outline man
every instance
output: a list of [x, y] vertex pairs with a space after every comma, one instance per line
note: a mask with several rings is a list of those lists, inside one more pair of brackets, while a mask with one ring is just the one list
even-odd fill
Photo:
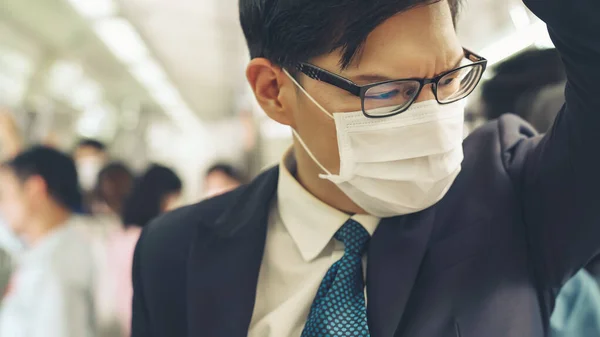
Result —
[[96, 140], [90, 139], [84, 139], [79, 142], [74, 151], [73, 155], [77, 168], [81, 185], [84, 191], [88, 192], [92, 191], [96, 184], [98, 178], [98, 174], [107, 162], [109, 158], [106, 148], [106, 145]]
[[552, 131], [541, 139], [518, 117], [508, 116], [484, 126], [462, 144], [463, 100], [473, 89], [482, 75], [485, 59], [462, 49], [454, 31], [453, 16], [458, 9], [455, 1], [240, 0], [240, 17], [252, 57], [246, 75], [260, 105], [271, 118], [292, 128], [296, 142], [279, 167], [265, 172], [249, 185], [225, 195], [162, 217], [144, 231], [137, 247], [133, 270], [134, 290], [133, 337], [202, 336], [218, 337], [247, 336], [498, 337], [546, 336], [556, 291], [600, 249], [600, 196], [600, 160], [594, 154], [600, 145], [600, 87], [600, 24], [595, 16], [600, 9], [598, 0], [527, 0], [531, 9], [547, 23], [569, 74], [565, 105]]
[[236, 169], [230, 165], [221, 163], [214, 165], [208, 169], [204, 179], [204, 191], [203, 193], [205, 198], [209, 198], [217, 196], [230, 191], [241, 186], [244, 179]]
[[0, 336], [23, 337], [84, 337], [95, 336], [94, 309], [93, 260], [89, 245], [76, 228], [79, 219], [73, 216], [73, 211], [80, 206], [81, 196], [74, 163], [69, 157], [53, 149], [42, 147], [35, 147], [18, 155], [0, 167], [0, 213], [11, 228], [27, 245], [27, 250], [21, 258], [10, 284], [0, 312]]

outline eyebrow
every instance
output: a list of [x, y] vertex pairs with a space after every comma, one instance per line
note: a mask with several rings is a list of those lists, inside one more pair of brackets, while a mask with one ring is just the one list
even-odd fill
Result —
[[394, 80], [391, 78], [383, 75], [375, 74], [363, 74], [361, 75], [356, 76], [349, 78], [354, 82], [361, 82], [374, 83], [387, 81]]
[[[387, 76], [379, 74], [363, 74], [347, 78], [356, 83], [362, 82], [373, 83], [383, 82], [397, 80], [402, 80], [395, 78], [391, 78]], [[463, 53], [459, 61], [453, 65], [450, 69], [443, 71], [435, 75], [434, 78], [446, 72], [459, 68], [462, 64], [466, 57]]]

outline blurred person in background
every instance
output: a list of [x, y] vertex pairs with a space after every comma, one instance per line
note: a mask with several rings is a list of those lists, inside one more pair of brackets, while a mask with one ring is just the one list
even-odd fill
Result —
[[73, 152], [73, 157], [75, 161], [79, 178], [79, 182], [84, 194], [84, 203], [82, 211], [91, 212], [95, 201], [94, 188], [97, 183], [99, 171], [107, 164], [109, 157], [105, 143], [92, 139], [82, 139], [77, 144]]
[[145, 228], [137, 245], [133, 270], [134, 296], [133, 337], [193, 336], [198, 337], [315, 337], [319, 336], [402, 337], [538, 337], [547, 336], [557, 290], [600, 250], [600, 174], [600, 99], [600, 20], [600, 0], [528, 0], [524, 3], [546, 23], [568, 71], [567, 102], [551, 132], [542, 138], [518, 116], [504, 116], [483, 126], [463, 140], [464, 99], [475, 89], [485, 70], [486, 59], [463, 47], [454, 29], [460, 1], [394, 0], [360, 1], [334, 0], [239, 0], [240, 20], [252, 58], [245, 75], [261, 107], [270, 118], [293, 129], [294, 144], [277, 166], [265, 172], [243, 188], [163, 216]]
[[116, 315], [121, 324], [123, 336], [129, 336], [131, 320], [131, 304], [133, 292], [131, 281], [131, 273], [134, 248], [142, 230], [150, 221], [165, 212], [177, 207], [182, 191], [182, 182], [175, 172], [166, 167], [158, 165], [152, 165], [143, 175], [137, 179], [131, 192], [122, 210], [122, 222], [124, 226], [122, 231], [113, 235], [109, 240], [107, 247], [108, 251], [108, 265], [110, 269], [109, 273], [112, 280], [112, 297], [116, 299], [115, 308]]
[[20, 152], [22, 148], [22, 136], [16, 121], [13, 115], [9, 110], [0, 108], [0, 160], [5, 160], [9, 158], [12, 158]]
[[494, 67], [494, 76], [483, 84], [481, 98], [482, 102], [483, 114], [490, 120], [496, 119], [507, 113], [513, 113], [528, 121], [539, 132], [544, 133], [548, 131], [552, 125], [556, 116], [565, 102], [564, 89], [567, 79], [565, 69], [557, 49], [547, 49], [543, 50], [533, 49], [522, 52], [499, 64]]
[[[483, 84], [481, 97], [484, 116], [490, 119], [495, 119], [506, 113], [514, 113], [528, 122], [539, 132], [544, 133], [550, 129], [560, 109], [565, 104], [564, 87], [567, 80], [566, 73], [558, 52], [554, 49], [541, 50], [533, 49], [522, 52], [499, 64], [495, 68], [495, 74], [491, 79]], [[565, 284], [558, 295], [550, 323], [552, 337], [577, 337], [600, 336], [600, 289], [595, 279], [585, 270], [581, 270]], [[597, 273], [598, 262], [597, 258], [585, 267]]]
[[75, 165], [70, 157], [53, 149], [37, 146], [18, 154], [0, 167], [0, 212], [13, 231], [24, 241], [27, 247], [12, 278], [0, 312], [0, 336], [21, 337], [95, 337], [94, 286], [94, 260], [85, 236], [75, 228], [82, 219], [74, 215], [74, 211], [79, 208], [82, 201]]
[[244, 178], [233, 166], [219, 162], [208, 169], [204, 179], [204, 198], [211, 198], [223, 194], [239, 187], [244, 183]]
[[[23, 250], [23, 245], [17, 236], [13, 233], [5, 222], [0, 213], [0, 294], [4, 294], [18, 258]], [[22, 150], [22, 136], [13, 114], [10, 110], [0, 108], [0, 162], [13, 158]], [[0, 298], [0, 305], [2, 302], [2, 298]]]
[[97, 270], [97, 281], [96, 306], [99, 337], [117, 337], [122, 336], [122, 325], [120, 321], [115, 315], [115, 305], [116, 301], [111, 273], [115, 262], [107, 254], [112, 237], [119, 235], [122, 227], [121, 216], [126, 200], [130, 194], [134, 183], [134, 174], [128, 166], [121, 162], [112, 162], [100, 170], [91, 200], [91, 215], [87, 216], [82, 231], [88, 235], [95, 258]]
[[120, 216], [123, 210], [125, 202], [132, 189], [134, 181], [134, 175], [131, 169], [125, 163], [119, 162], [112, 162], [100, 170], [96, 183], [95, 192], [97, 199], [92, 209], [93, 214], [106, 216], [120, 220]]

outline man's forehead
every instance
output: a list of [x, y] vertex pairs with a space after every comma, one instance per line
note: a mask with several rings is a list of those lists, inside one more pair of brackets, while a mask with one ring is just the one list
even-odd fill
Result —
[[[432, 73], [445, 71], [460, 63], [463, 55], [461, 46], [455, 31], [451, 13], [447, 1], [441, 1], [433, 4], [415, 7], [404, 12], [396, 14], [375, 28], [367, 38], [364, 44], [347, 68], [341, 70], [340, 61], [343, 57], [343, 50], [337, 50], [330, 54], [321, 56], [314, 59], [315, 64], [333, 72], [342, 73], [348, 77], [356, 78], [357, 82], [376, 82], [391, 79], [397, 79], [399, 75], [413, 75], [417, 77], [424, 72]], [[407, 67], [414, 73], [407, 74]]]

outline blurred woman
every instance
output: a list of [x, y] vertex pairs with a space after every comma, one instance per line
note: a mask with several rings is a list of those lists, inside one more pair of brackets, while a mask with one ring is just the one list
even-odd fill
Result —
[[203, 194], [205, 198], [211, 198], [225, 193], [237, 188], [243, 184], [245, 180], [241, 173], [231, 165], [222, 163], [218, 163], [209, 168], [206, 173], [204, 179], [204, 189]]
[[113, 162], [102, 168], [99, 172], [95, 189], [96, 200], [92, 208], [93, 215], [101, 215], [120, 220], [120, 215], [122, 214], [124, 206], [133, 186], [134, 180], [134, 175], [130, 169], [123, 162]]
[[92, 216], [88, 217], [84, 229], [89, 236], [98, 269], [97, 278], [96, 311], [98, 315], [97, 319], [99, 327], [99, 337], [117, 337], [122, 336], [121, 325], [115, 314], [116, 300], [114, 290], [116, 285], [112, 273], [114, 261], [109, 260], [108, 252], [108, 244], [112, 244], [111, 240], [121, 234], [121, 215], [126, 200], [131, 192], [135, 178], [132, 172], [123, 162], [113, 162], [101, 169], [98, 175], [94, 189], [91, 205]]
[[122, 215], [122, 221], [124, 228], [113, 236], [108, 242], [108, 264], [112, 270], [111, 274], [114, 282], [113, 293], [116, 300], [115, 308], [116, 314], [121, 324], [124, 336], [129, 336], [131, 316], [131, 301], [133, 293], [131, 279], [132, 262], [134, 249], [143, 227], [150, 223], [152, 219], [164, 212], [171, 210], [176, 206], [181, 194], [182, 182], [175, 172], [168, 168], [158, 165], [153, 165], [137, 180], [123, 208]]

